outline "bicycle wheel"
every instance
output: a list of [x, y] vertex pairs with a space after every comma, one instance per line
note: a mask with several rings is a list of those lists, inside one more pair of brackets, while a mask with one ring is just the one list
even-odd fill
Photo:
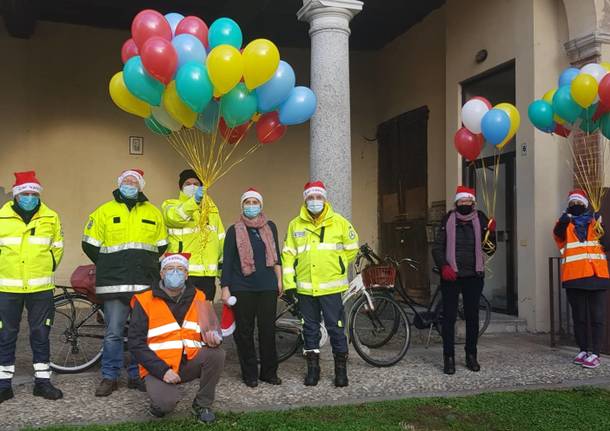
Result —
[[[481, 337], [488, 327], [491, 319], [491, 305], [485, 296], [481, 294], [479, 302], [479, 328], [478, 337]], [[455, 344], [465, 344], [465, 320], [462, 297], [460, 296], [458, 304], [457, 317], [455, 327]], [[436, 310], [436, 322], [435, 327], [438, 333], [442, 336], [442, 324], [443, 316], [442, 301], [439, 301]]]
[[101, 306], [92, 302], [84, 296], [74, 293], [54, 297], [55, 318], [50, 333], [51, 356], [50, 365], [51, 369], [59, 373], [64, 373], [68, 374], [81, 372], [90, 368], [99, 362], [101, 358], [105, 328]]
[[[356, 351], [367, 363], [379, 367], [385, 367], [393, 365], [400, 361], [406, 353], [410, 344], [410, 326], [405, 312], [398, 302], [385, 294], [373, 293], [371, 299], [373, 307], [371, 308], [366, 296], [362, 295], [354, 304], [351, 310], [349, 319], [350, 337]], [[378, 346], [378, 348], [371, 348], [371, 346]]]
[[287, 324], [281, 321], [276, 321], [275, 335], [277, 355], [278, 357], [278, 362], [282, 362], [288, 359], [298, 351], [302, 349], [303, 341], [300, 327], [291, 323]]

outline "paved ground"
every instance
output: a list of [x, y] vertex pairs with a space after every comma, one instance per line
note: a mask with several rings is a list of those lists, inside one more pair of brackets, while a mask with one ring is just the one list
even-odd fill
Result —
[[[306, 388], [301, 384], [305, 365], [302, 358], [296, 356], [281, 364], [280, 373], [285, 383], [279, 387], [263, 384], [254, 389], [248, 388], [241, 383], [232, 341], [227, 339], [228, 362], [217, 393], [216, 409], [224, 410], [281, 409], [304, 405], [352, 403], [370, 400], [436, 395], [456, 395], [475, 392], [542, 387], [561, 387], [591, 384], [610, 386], [610, 361], [605, 360], [598, 370], [588, 370], [572, 365], [573, 349], [551, 349], [548, 345], [548, 337], [523, 334], [483, 336], [479, 355], [483, 370], [478, 373], [469, 372], [463, 365], [463, 354], [459, 350], [457, 356], [458, 368], [455, 376], [446, 376], [441, 372], [442, 361], [441, 346], [436, 342], [428, 348], [421, 344], [413, 344], [406, 357], [396, 366], [388, 368], [373, 368], [359, 358], [355, 352], [351, 353], [349, 370], [350, 384], [348, 388], [337, 389], [332, 386], [332, 360], [328, 351], [324, 351], [322, 365], [322, 382], [315, 388]], [[16, 398], [0, 405], [0, 429], [4, 431], [15, 430], [28, 426], [113, 422], [132, 420], [150, 420], [146, 413], [147, 399], [145, 394], [123, 387], [108, 398], [95, 398], [93, 392], [100, 375], [95, 371], [74, 375], [54, 375], [54, 382], [65, 392], [65, 398], [55, 402], [44, 401], [31, 395], [32, 386], [30, 377], [26, 375], [29, 369], [27, 340], [21, 339], [20, 344]], [[188, 414], [196, 383], [182, 385], [183, 399], [173, 417]]]

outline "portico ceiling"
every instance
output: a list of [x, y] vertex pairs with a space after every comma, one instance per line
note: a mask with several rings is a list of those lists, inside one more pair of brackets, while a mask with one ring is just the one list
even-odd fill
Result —
[[[209, 24], [215, 19], [222, 16], [228, 16], [236, 20], [242, 28], [245, 41], [257, 37], [267, 37], [282, 47], [309, 47], [308, 24], [297, 21], [296, 13], [303, 4], [303, 0], [0, 0], [0, 6], [7, 30], [13, 37], [28, 38], [34, 35], [37, 21], [48, 21], [84, 25], [103, 28], [129, 29], [132, 18], [139, 11], [146, 8], [152, 8], [164, 13], [175, 11], [187, 15], [196, 15], [201, 17]], [[446, 0], [365, 0], [363, 10], [352, 22], [351, 48], [355, 50], [377, 50], [420, 21], [430, 13], [444, 4]]]

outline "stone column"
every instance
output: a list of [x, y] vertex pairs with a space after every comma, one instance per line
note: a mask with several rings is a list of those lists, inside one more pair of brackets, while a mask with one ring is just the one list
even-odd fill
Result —
[[317, 97], [317, 109], [310, 123], [310, 180], [322, 180], [327, 187], [329, 199], [337, 212], [351, 220], [351, 198], [352, 194], [351, 165], [349, 58], [349, 40], [350, 32], [349, 21], [363, 8], [363, 2], [354, 0], [303, 0], [303, 7], [296, 13], [299, 20], [308, 22], [310, 26], [309, 34], [311, 39], [311, 87]]

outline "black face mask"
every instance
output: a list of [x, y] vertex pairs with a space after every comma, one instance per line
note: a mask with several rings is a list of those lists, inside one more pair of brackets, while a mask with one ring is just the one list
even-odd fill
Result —
[[585, 213], [586, 211], [586, 207], [583, 205], [573, 205], [575, 206], [568, 207], [567, 212], [572, 215], [575, 216], [579, 216]]
[[456, 208], [457, 212], [464, 216], [469, 214], [473, 211], [474, 207], [473, 205], [457, 205]]

